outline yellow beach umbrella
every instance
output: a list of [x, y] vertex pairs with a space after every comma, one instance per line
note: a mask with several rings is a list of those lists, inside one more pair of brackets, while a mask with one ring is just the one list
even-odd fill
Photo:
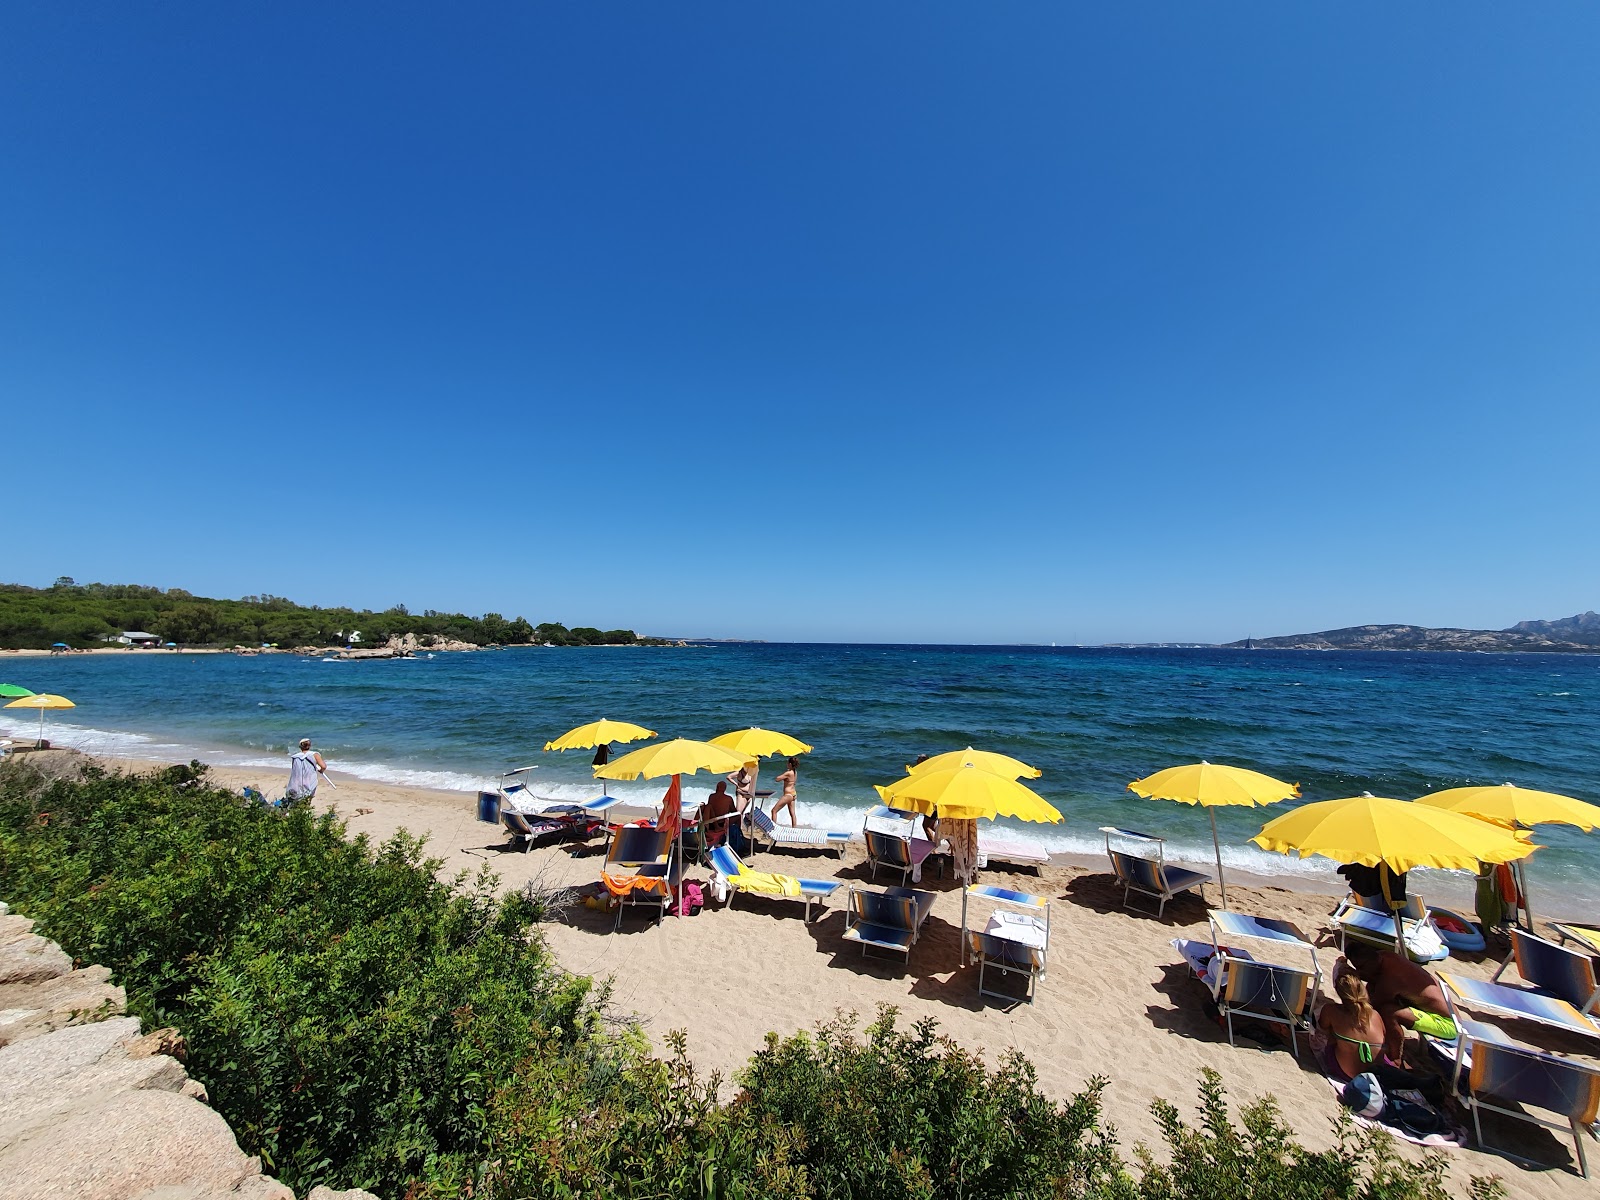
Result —
[[969, 746], [965, 750], [947, 752], [932, 756], [919, 763], [905, 767], [908, 775], [914, 775], [968, 765], [980, 767], [993, 773], [1015, 779], [1023, 777], [1038, 778], [1044, 773], [1039, 769], [1018, 759], [1000, 753], [976, 750]]
[[1474, 816], [1506, 826], [1530, 828], [1543, 824], [1568, 824], [1590, 833], [1600, 824], [1600, 806], [1560, 794], [1518, 787], [1507, 781], [1498, 785], [1460, 787], [1432, 793], [1416, 799], [1415, 803]]
[[731, 773], [741, 768], [746, 760], [745, 756], [705, 742], [680, 738], [640, 748], [594, 770], [595, 777], [614, 780], [653, 779], [670, 775], [693, 774], [701, 770], [717, 773]]
[[544, 751], [562, 751], [570, 749], [590, 749], [616, 742], [625, 743], [655, 737], [655, 732], [635, 724], [601, 719], [570, 730], [556, 739], [545, 744]]
[[708, 744], [742, 755], [747, 759], [757, 759], [776, 755], [793, 756], [812, 751], [812, 746], [784, 733], [755, 727], [732, 731], [711, 739]]
[[1054, 823], [1062, 820], [1061, 814], [1043, 798], [1022, 783], [979, 766], [970, 764], [914, 773], [889, 785], [876, 788], [886, 803], [926, 814], [958, 819], [990, 818], [1007, 816], [1031, 822]]
[[[1252, 841], [1264, 849], [1303, 857], [1318, 855], [1402, 873], [1419, 866], [1477, 870], [1479, 862], [1502, 863], [1524, 858], [1539, 848], [1526, 839], [1492, 824], [1435, 807], [1365, 794], [1361, 796], [1306, 804], [1266, 824]], [[1403, 928], [1400, 913], [1395, 913], [1397, 946], [1403, 948]]]
[[1287, 783], [1255, 771], [1202, 761], [1198, 763], [1168, 768], [1128, 784], [1129, 790], [1142, 797], [1206, 807], [1210, 821], [1223, 907], [1227, 907], [1226, 888], [1214, 810], [1218, 806], [1251, 806], [1271, 804], [1300, 795], [1298, 785]]
[[76, 707], [73, 702], [60, 695], [44, 693], [25, 696], [11, 701], [4, 706], [8, 708], [29, 708], [39, 710], [40, 722], [38, 740], [42, 746], [44, 729], [44, 712], [49, 709], [70, 709]]
[[[1600, 826], [1600, 806], [1557, 793], [1520, 788], [1509, 782], [1498, 785], [1472, 786], [1443, 790], [1418, 798], [1416, 803], [1471, 816], [1510, 828], [1531, 828], [1545, 824], [1564, 824], [1574, 826], [1587, 833]], [[1533, 925], [1533, 914], [1527, 903], [1526, 869], [1521, 878], [1522, 906], [1531, 929]]]

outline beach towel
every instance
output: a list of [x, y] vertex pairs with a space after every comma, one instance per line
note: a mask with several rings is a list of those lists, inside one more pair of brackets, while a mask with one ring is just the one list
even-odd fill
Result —
[[667, 834], [670, 839], [678, 838], [681, 825], [681, 776], [674, 774], [662, 801], [662, 814], [656, 826]]
[[800, 896], [802, 892], [798, 878], [782, 874], [757, 871], [746, 868], [738, 873], [736, 880], [737, 886], [743, 890], [762, 894], [792, 896]]
[[618, 876], [602, 873], [601, 881], [606, 890], [613, 896], [622, 897], [636, 890], [647, 892], [665, 893], [667, 889], [667, 879], [663, 876], [624, 875]]
[[948, 840], [952, 861], [953, 873], [962, 884], [971, 884], [975, 879], [977, 871], [978, 853], [977, 823], [975, 819], [944, 818], [939, 821], [939, 834]]
[[[1341, 1103], [1345, 1104], [1353, 1122], [1362, 1129], [1377, 1129], [1418, 1146], [1430, 1148], [1466, 1148], [1467, 1131], [1430, 1104], [1419, 1094], [1403, 1092], [1383, 1093], [1375, 1080], [1370, 1086], [1379, 1096], [1371, 1102], [1374, 1106], [1381, 1105], [1380, 1115], [1368, 1116], [1350, 1107], [1351, 1101], [1360, 1098], [1360, 1088], [1353, 1093], [1354, 1081], [1342, 1081], [1332, 1076], [1325, 1076]], [[1358, 1080], [1374, 1079], [1369, 1075], [1361, 1075]]]

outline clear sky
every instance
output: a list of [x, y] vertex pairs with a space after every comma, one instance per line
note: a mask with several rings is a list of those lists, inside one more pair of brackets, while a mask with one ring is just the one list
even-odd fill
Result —
[[87, 4], [14, 0], [0, 8], [0, 440], [10, 481], [0, 579], [141, 582], [218, 595], [271, 592], [309, 603], [460, 609], [670, 634], [830, 640], [1062, 641], [1229, 639], [1386, 620], [1493, 627], [1600, 606], [1600, 8], [1591, 3], [1409, 5], [936, 3]]

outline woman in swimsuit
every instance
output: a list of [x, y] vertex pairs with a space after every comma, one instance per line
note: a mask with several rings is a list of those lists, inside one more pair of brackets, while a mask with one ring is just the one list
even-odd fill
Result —
[[1333, 983], [1339, 1003], [1323, 1005], [1318, 1020], [1319, 1027], [1331, 1037], [1323, 1056], [1323, 1064], [1330, 1075], [1346, 1082], [1363, 1073], [1373, 1074], [1385, 1088], [1410, 1088], [1418, 1090], [1437, 1103], [1444, 1094], [1443, 1081], [1433, 1076], [1424, 1077], [1402, 1069], [1388, 1058], [1384, 1048], [1388, 1031], [1383, 1017], [1372, 1004], [1365, 981], [1342, 958], [1335, 967]]
[[780, 811], [787, 807], [790, 815], [791, 827], [797, 827], [796, 800], [796, 780], [798, 760], [795, 756], [787, 759], [787, 770], [776, 777], [782, 789], [779, 799], [775, 802], [771, 811], [771, 816], [775, 822]]
[[1318, 1023], [1331, 1037], [1328, 1066], [1347, 1081], [1362, 1073], [1373, 1071], [1374, 1065], [1383, 1061], [1387, 1031], [1383, 1019], [1371, 1003], [1365, 982], [1351, 969], [1335, 972], [1334, 986], [1339, 1002], [1323, 1006]]

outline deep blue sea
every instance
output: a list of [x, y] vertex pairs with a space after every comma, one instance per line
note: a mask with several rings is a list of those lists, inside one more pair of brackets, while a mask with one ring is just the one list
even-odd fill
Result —
[[[51, 738], [92, 752], [180, 756], [262, 768], [262, 786], [281, 787], [290, 743], [310, 735], [335, 769], [372, 779], [446, 788], [475, 789], [509, 767], [537, 761], [536, 793], [575, 798], [590, 796], [587, 752], [541, 753], [543, 742], [597, 717], [636, 721], [669, 736], [706, 738], [750, 724], [783, 730], [815, 745], [799, 769], [802, 820], [857, 829], [875, 783], [891, 782], [916, 755], [972, 746], [1013, 754], [1044, 769], [1035, 786], [1067, 816], [1063, 826], [1017, 828], [1053, 851], [1098, 852], [1100, 825], [1116, 823], [1167, 835], [1170, 855], [1205, 863], [1212, 854], [1203, 811], [1134, 798], [1125, 784], [1156, 769], [1203, 758], [1254, 768], [1300, 784], [1307, 801], [1371, 791], [1401, 799], [1464, 783], [1511, 781], [1600, 801], [1600, 656], [771, 644], [734, 644], [690, 649], [509, 649], [394, 661], [332, 662], [288, 656], [179, 655], [153, 652], [3, 660], [0, 680], [67, 695], [78, 708], [48, 717]], [[1561, 886], [1569, 904], [1600, 900], [1600, 835], [1545, 827], [1535, 870], [1541, 887]], [[1222, 810], [1217, 814], [1228, 863], [1264, 873], [1328, 874], [1331, 863], [1299, 863], [1245, 844], [1276, 809]], [[0, 730], [29, 734], [35, 715], [6, 712]], [[656, 797], [660, 784], [611, 785], [614, 794]]]

